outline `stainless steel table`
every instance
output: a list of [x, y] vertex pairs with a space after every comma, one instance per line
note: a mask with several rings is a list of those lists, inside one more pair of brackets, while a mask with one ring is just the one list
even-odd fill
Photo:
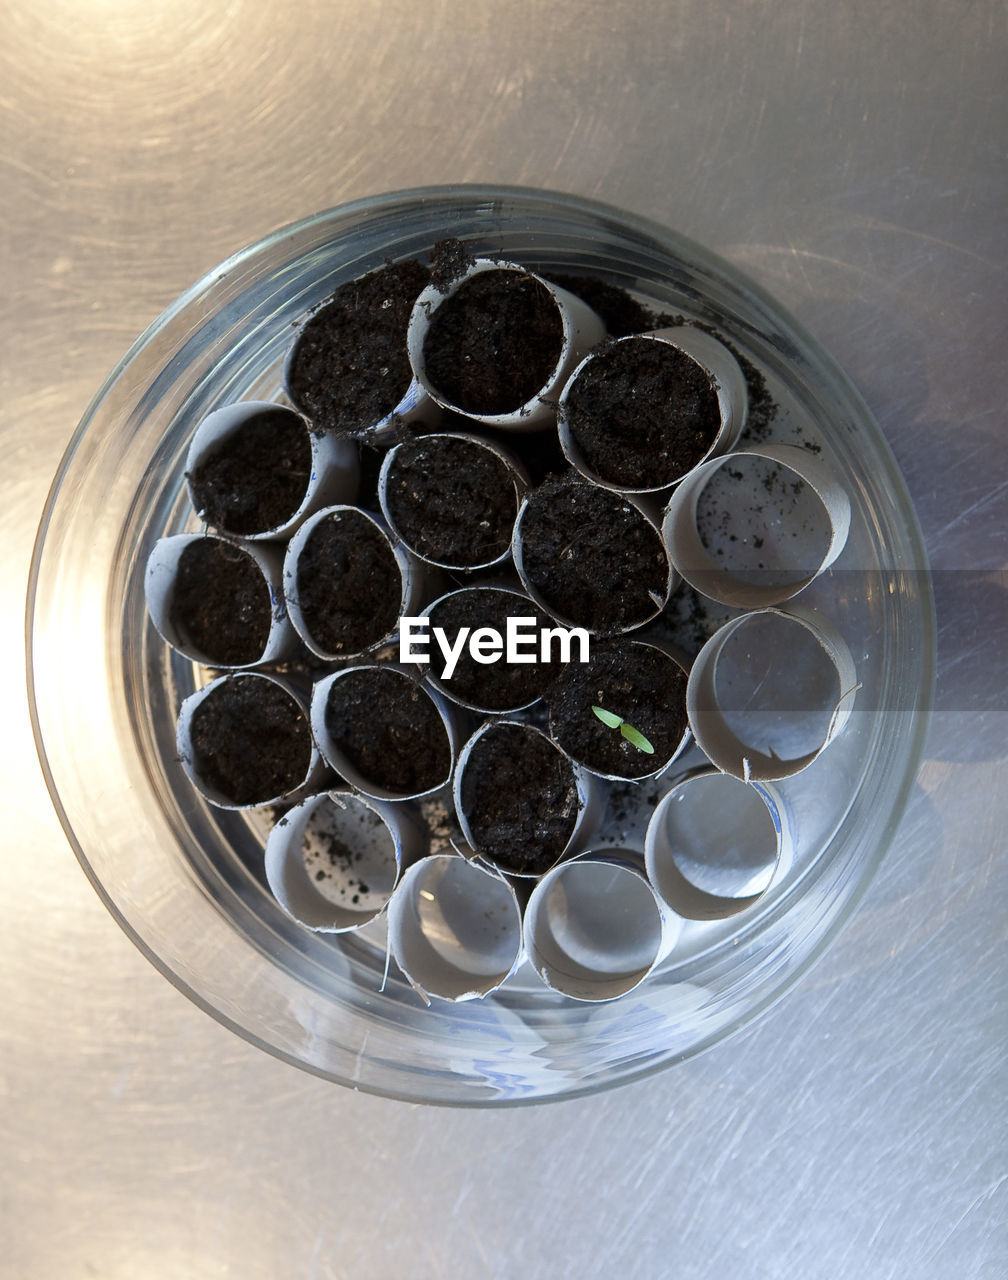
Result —
[[[508, 3], [322, 3], [318, 0], [6, 0], [0, 48], [3, 285], [0, 358], [5, 824], [0, 931], [0, 1274], [13, 1280], [435, 1276], [824, 1277], [992, 1280], [1008, 1274], [1005, 924], [1008, 716], [1004, 646], [1008, 503], [1004, 437], [1007, 12], [1002, 4], [818, 4], [813, 0]], [[238, 247], [312, 210], [384, 189], [477, 179], [549, 187], [603, 199], [672, 225], [738, 263], [794, 311], [853, 376], [890, 440], [918, 506], [937, 576], [941, 662], [937, 715], [913, 799], [882, 872], [845, 933], [809, 976], [762, 1022], [694, 1062], [606, 1096], [516, 1112], [451, 1112], [363, 1097], [304, 1075], [248, 1046], [188, 1003], [132, 948], [87, 885], [53, 814], [34, 755], [23, 693], [22, 608], [32, 536], [52, 471], [91, 395], [132, 338], [193, 280]]]

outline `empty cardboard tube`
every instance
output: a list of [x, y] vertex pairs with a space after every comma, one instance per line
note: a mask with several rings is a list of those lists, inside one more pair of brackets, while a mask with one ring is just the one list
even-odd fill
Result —
[[[811, 764], [841, 731], [850, 716], [858, 687], [855, 668], [848, 648], [834, 627], [816, 614], [793, 605], [787, 609], [762, 609], [731, 619], [709, 639], [693, 662], [687, 687], [687, 711], [694, 739], [718, 769], [744, 781], [766, 782], [793, 776]], [[717, 672], [728, 645], [746, 628], [763, 627], [768, 621], [780, 635], [762, 641], [762, 655], [746, 652], [742, 672], [731, 692], [730, 707], [718, 698]], [[820, 722], [813, 741], [805, 742], [793, 755], [783, 756], [769, 745], [765, 748], [732, 728], [729, 720], [747, 718], [757, 737], [762, 716], [764, 727], [772, 719], [796, 732], [803, 716]], [[769, 701], [760, 709], [759, 699], [773, 697], [775, 680], [798, 705], [784, 707]], [[829, 667], [835, 675], [830, 702], [821, 686]]]
[[623, 848], [586, 852], [553, 868], [535, 885], [526, 907], [524, 922], [525, 947], [528, 958], [546, 986], [572, 998], [590, 1003], [622, 997], [637, 987], [672, 950], [681, 930], [681, 922], [658, 897], [645, 872], [643, 855]]
[[265, 869], [268, 885], [281, 907], [296, 921], [315, 931], [339, 933], [359, 929], [384, 911], [405, 867], [422, 855], [425, 844], [424, 830], [409, 806], [389, 804], [347, 792], [331, 791], [309, 797], [284, 815], [270, 832], [265, 849]]
[[[850, 500], [825, 463], [807, 449], [788, 444], [767, 444], [713, 458], [699, 465], [678, 485], [665, 510], [662, 527], [671, 562], [685, 581], [702, 594], [725, 605], [743, 608], [762, 608], [781, 603], [797, 595], [838, 558], [847, 541], [851, 516]], [[773, 569], [759, 572], [759, 582], [743, 578], [706, 548], [698, 524], [698, 504], [704, 490], [718, 469], [746, 458], [764, 459], [782, 468], [792, 477], [792, 483], [804, 482], [817, 497], [829, 529], [826, 550], [813, 565], [794, 564], [790, 573], [775, 582]]]
[[515, 890], [506, 879], [459, 855], [439, 854], [420, 859], [405, 873], [390, 901], [388, 915], [390, 947], [400, 968], [421, 996], [460, 1002], [482, 997], [499, 988], [523, 960], [522, 915]]
[[729, 918], [753, 906], [787, 872], [793, 857], [793, 837], [787, 808], [779, 792], [769, 784], [750, 782], [707, 768], [675, 784], [656, 806], [645, 835], [645, 867], [651, 884], [664, 902], [682, 918], [709, 921]]

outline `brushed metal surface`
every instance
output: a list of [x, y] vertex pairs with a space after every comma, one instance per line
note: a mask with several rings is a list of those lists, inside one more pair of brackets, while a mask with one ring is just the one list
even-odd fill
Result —
[[[13, 1280], [437, 1276], [810, 1277], [994, 1280], [1008, 1273], [1005, 957], [1008, 712], [1004, 647], [1008, 510], [1005, 426], [1006, 9], [999, 2], [817, 5], [813, 0], [507, 3], [387, 0], [368, 6], [312, 0], [5, 0], [0, 48], [0, 390], [5, 826], [0, 932], [0, 1274]], [[941, 654], [938, 708], [920, 779], [890, 857], [852, 922], [816, 969], [758, 1025], [688, 1065], [605, 1096], [516, 1113], [461, 1113], [389, 1103], [323, 1084], [259, 1053], [194, 1008], [147, 964], [101, 907], [62, 835], [34, 758], [23, 689], [22, 609], [34, 526], [60, 454], [93, 392], [134, 336], [192, 281], [229, 253], [283, 223], [346, 199], [411, 185], [478, 180], [537, 185], [601, 198], [674, 226], [737, 262], [790, 307], [847, 369], [881, 423], [908, 478], [936, 568]]]

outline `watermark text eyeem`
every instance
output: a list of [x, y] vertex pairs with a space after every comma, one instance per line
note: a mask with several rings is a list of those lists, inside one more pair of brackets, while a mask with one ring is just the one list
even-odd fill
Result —
[[590, 634], [585, 628], [538, 627], [535, 617], [507, 617], [503, 636], [497, 628], [486, 626], [474, 628], [460, 627], [451, 639], [442, 627], [430, 627], [429, 616], [404, 617], [400, 620], [399, 658], [402, 663], [426, 664], [431, 662], [431, 635], [439, 648], [443, 663], [440, 679], [447, 680], [451, 678], [465, 648], [475, 662], [488, 665], [503, 659], [508, 663], [589, 662]]

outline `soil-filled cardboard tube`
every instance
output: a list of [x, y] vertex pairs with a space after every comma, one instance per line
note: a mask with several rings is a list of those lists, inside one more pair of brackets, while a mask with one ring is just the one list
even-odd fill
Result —
[[[442, 648], [431, 641], [431, 664], [427, 670], [427, 680], [439, 692], [464, 709], [484, 715], [509, 715], [528, 708], [538, 702], [557, 670], [559, 659], [543, 662], [541, 632], [538, 651], [529, 655], [536, 638], [529, 633], [527, 619], [551, 630], [553, 620], [540, 609], [523, 590], [516, 574], [510, 578], [486, 579], [445, 593], [425, 607], [424, 614], [430, 618], [431, 628], [439, 625], [440, 612], [467, 600], [477, 607], [481, 598], [495, 603], [493, 610], [476, 615], [476, 630], [485, 625], [494, 625], [506, 641], [509, 618], [516, 619], [515, 647], [522, 652], [521, 663], [507, 664], [506, 653], [495, 663], [478, 662], [463, 648], [449, 678], [443, 678]], [[449, 648], [457, 645], [460, 631], [444, 627]], [[500, 673], [506, 666], [507, 670], [502, 680]], [[539, 659], [529, 662], [530, 655]]]
[[622, 997], [642, 983], [674, 947], [683, 922], [659, 899], [645, 873], [643, 855], [623, 848], [585, 852], [556, 866], [534, 886], [524, 913], [525, 953], [546, 986], [579, 1001], [598, 1002]]
[[[681, 326], [625, 337], [588, 355], [574, 370], [561, 393], [558, 414], [558, 436], [565, 456], [578, 471], [594, 483], [622, 493], [654, 493], [678, 483], [699, 464], [734, 447], [743, 428], [747, 413], [747, 386], [741, 368], [732, 353], [713, 336], [693, 326]], [[716, 409], [716, 429], [708, 447], [698, 457], [690, 447], [691, 460], [682, 459], [683, 467], [673, 467], [670, 460], [665, 473], [657, 474], [652, 449], [642, 450], [631, 470], [650, 473], [643, 483], [643, 474], [631, 479], [624, 464], [625, 479], [603, 474], [591, 464], [578, 440], [577, 424], [572, 424], [572, 410], [579, 388], [586, 378], [598, 383], [590, 395], [591, 412], [601, 432], [607, 431], [602, 390], [611, 363], [617, 355], [648, 349], [640, 344], [654, 344], [674, 349], [668, 356], [676, 360], [675, 350], [690, 358], [680, 362], [696, 370], [696, 377], [710, 381], [701, 403]], [[690, 433], [684, 437], [661, 436], [666, 447], [675, 448], [674, 439], [681, 439], [680, 453], [698, 428], [694, 417], [688, 417], [678, 430]], [[625, 431], [618, 432], [618, 444], [627, 465], [635, 455]], [[663, 415], [662, 432], [669, 433], [676, 419], [673, 412]], [[630, 406], [618, 405], [621, 418]]]
[[[440, 694], [415, 678], [411, 672], [391, 663], [362, 663], [342, 668], [318, 681], [313, 688], [310, 713], [312, 732], [323, 758], [356, 790], [369, 798], [388, 801], [413, 800], [431, 796], [449, 785], [460, 743], [464, 740], [467, 716]], [[369, 736], [377, 763], [383, 770], [388, 761], [383, 758], [385, 747], [394, 737], [416, 767], [417, 775], [396, 786], [370, 776], [338, 745], [330, 724], [330, 715], [339, 714], [340, 684], [353, 678], [355, 726], [362, 717], [362, 697], [356, 682], [368, 680], [375, 686], [366, 703], [367, 723], [356, 726]], [[413, 748], [406, 740], [409, 726], [389, 724], [389, 707], [382, 701], [385, 692], [400, 705], [404, 688], [417, 708], [417, 724], [428, 723], [436, 740], [431, 747]], [[439, 760], [432, 750], [444, 757], [440, 767], [433, 767]], [[330, 705], [335, 688], [335, 709]]]
[[[577, 765], [608, 781], [642, 782], [665, 773], [686, 750], [691, 740], [685, 705], [685, 692], [690, 663], [681, 650], [653, 638], [646, 641], [622, 638], [606, 645], [596, 645], [594, 654], [583, 669], [572, 665], [555, 680], [545, 696], [549, 712], [549, 726], [552, 739]], [[654, 690], [671, 683], [676, 692], [675, 704], [658, 700]], [[629, 697], [636, 697], [646, 707], [643, 713], [626, 704]], [[596, 708], [601, 684], [604, 705]], [[677, 735], [673, 728], [679, 719], [682, 729]]]
[[[145, 569], [144, 586], [147, 608], [156, 630], [171, 647], [194, 661], [220, 669], [241, 669], [282, 661], [292, 653], [296, 642], [285, 604], [282, 583], [282, 561], [279, 551], [267, 543], [251, 543], [199, 534], [178, 534], [159, 539], [151, 550]], [[241, 661], [222, 660], [221, 648], [213, 652], [196, 644], [191, 635], [182, 634], [176, 609], [180, 562], [187, 549], [202, 545], [221, 550], [227, 561], [249, 569], [243, 576], [252, 588], [262, 586], [263, 615], [268, 599], [269, 619], [263, 646], [256, 655]]]
[[[397, 632], [400, 618], [414, 613], [424, 597], [430, 573], [414, 555], [393, 537], [386, 523], [380, 516], [355, 506], [336, 504], [316, 512], [303, 523], [288, 543], [282, 574], [283, 589], [291, 622], [298, 635], [316, 656], [332, 661], [360, 656], [389, 641]], [[330, 521], [357, 524], [362, 537], [387, 565], [391, 575], [397, 575], [398, 582], [377, 601], [376, 575], [381, 566], [352, 555], [347, 557], [348, 572], [361, 575], [353, 589], [363, 597], [356, 619], [348, 618], [347, 647], [338, 649], [327, 647], [324, 638], [313, 632], [299, 590], [299, 576], [305, 566], [305, 549], [316, 530]], [[324, 621], [333, 639], [344, 639], [335, 635], [334, 616], [331, 610]], [[336, 558], [327, 556], [321, 572], [336, 568]], [[367, 634], [362, 636], [360, 625], [367, 626]], [[350, 635], [350, 631], [357, 635], [357, 643]], [[346, 604], [348, 593], [341, 600]]]
[[[384, 457], [379, 476], [378, 493], [380, 508], [391, 529], [418, 558], [435, 567], [465, 573], [501, 567], [510, 558], [514, 521], [528, 487], [528, 474], [520, 459], [497, 443], [466, 433], [429, 433], [395, 445]], [[399, 483], [400, 473], [425, 449], [442, 457], [438, 465], [425, 458], [421, 467], [414, 462], [415, 482], [403, 485], [408, 499], [404, 506]], [[487, 476], [488, 486], [477, 486], [475, 476]], [[466, 504], [476, 508], [472, 520], [467, 520]], [[422, 487], [416, 497], [411, 494], [417, 480]], [[410, 515], [420, 517], [412, 528]], [[492, 530], [493, 521], [500, 520], [500, 528]]]
[[408, 980], [424, 998], [432, 997], [459, 1002], [482, 997], [497, 989], [516, 969], [522, 958], [522, 915], [515, 890], [507, 879], [457, 855], [438, 854], [421, 859], [408, 869], [394, 893], [388, 911], [389, 940], [393, 956]]
[[191, 782], [209, 803], [224, 809], [253, 809], [288, 801], [317, 786], [327, 769], [313, 741], [307, 710], [298, 692], [284, 679], [257, 672], [238, 672], [215, 679], [183, 700], [177, 723], [177, 746], [180, 762]]
[[283, 909], [306, 928], [322, 932], [348, 932], [367, 924], [385, 909], [404, 869], [424, 854], [425, 832], [411, 806], [389, 804], [340, 790], [313, 795], [284, 815], [270, 832], [265, 851], [265, 872], [270, 889]]
[[[322, 506], [354, 501], [359, 483], [359, 455], [357, 445], [348, 439], [311, 433], [305, 419], [294, 410], [271, 402], [243, 401], [214, 410], [201, 421], [194, 434], [187, 454], [186, 475], [191, 500], [198, 515], [220, 531], [251, 539], [273, 539], [289, 537], [308, 515]], [[266, 505], [269, 515], [257, 521], [255, 505], [247, 493], [227, 495], [218, 483], [213, 486], [221, 499], [221, 513], [214, 513], [200, 498], [199, 486], [193, 483], [204, 467], [220, 456], [220, 450], [246, 434], [256, 440], [251, 455], [268, 459], [258, 439], [260, 433], [267, 439], [275, 429], [290, 434], [299, 451], [304, 454], [303, 462], [256, 480], [255, 489], [271, 498], [283, 492], [284, 498], [275, 509], [271, 499]]]
[[713, 769], [704, 769], [675, 784], [657, 804], [645, 835], [645, 864], [649, 879], [659, 896], [681, 917], [696, 920], [727, 919], [751, 907], [788, 872], [793, 856], [793, 839], [787, 806], [778, 790], [770, 785], [745, 781]]
[[[850, 500], [825, 462], [805, 448], [784, 444], [768, 444], [745, 449], [704, 462], [686, 477], [672, 495], [663, 517], [663, 532], [671, 561], [682, 578], [700, 593], [723, 604], [743, 608], [764, 608], [792, 598], [835, 562], [846, 544], [851, 518]], [[785, 480], [792, 485], [806, 484], [817, 500], [826, 529], [814, 554], [815, 564], [794, 563], [786, 573], [781, 568], [744, 576], [706, 547], [698, 523], [698, 505], [705, 489], [721, 466], [737, 469], [741, 460], [753, 458], [773, 463], [787, 473]], [[810, 531], [792, 528], [794, 553], [801, 555]], [[757, 534], [757, 547], [763, 538]]]
[[[435, 285], [428, 286], [416, 300], [407, 331], [407, 349], [414, 374], [431, 398], [446, 409], [460, 412], [487, 426], [513, 431], [539, 430], [552, 424], [555, 418], [556, 401], [570, 371], [605, 335], [604, 324], [597, 314], [581, 300], [563, 289], [547, 282], [516, 263], [487, 259], [475, 259], [464, 273], [443, 292]], [[556, 306], [562, 328], [557, 358], [538, 385], [527, 396], [523, 403], [503, 411], [480, 412], [456, 403], [430, 379], [425, 349], [432, 320], [440, 307], [476, 278], [490, 272], [518, 274], [544, 288]]]
[[[474, 856], [499, 872], [521, 879], [537, 879], [550, 867], [584, 848], [596, 829], [605, 804], [601, 783], [586, 770], [567, 758], [547, 735], [533, 726], [510, 720], [485, 722], [466, 742], [459, 753], [453, 784], [455, 810], [463, 836]], [[574, 814], [565, 841], [552, 851], [546, 865], [527, 866], [527, 859], [494, 853], [479, 837], [477, 815], [471, 808], [467, 772], [479, 768], [494, 736], [501, 747], [501, 761], [516, 789], [523, 786], [518, 796], [524, 800], [541, 781], [543, 786], [552, 785], [546, 775], [554, 758], [563, 762], [564, 778], [560, 791], [566, 791], [572, 779]], [[540, 766], [531, 779], [511, 770], [520, 770], [522, 740], [549, 748], [544, 766]], [[494, 818], [495, 827], [510, 829], [511, 816], [502, 814]], [[527, 816], [520, 812], [514, 819], [515, 831], [528, 828]], [[537, 826], [537, 837], [542, 835]]]
[[[409, 299], [428, 275], [415, 263], [402, 263], [370, 273], [361, 280], [345, 282], [328, 301], [304, 317], [288, 349], [283, 368], [283, 386], [289, 401], [321, 431], [341, 430], [363, 443], [380, 447], [396, 438], [404, 425], [420, 423], [432, 428], [443, 418], [442, 410], [428, 395], [415, 376], [410, 376], [396, 403], [381, 413], [402, 385], [401, 375], [412, 375], [405, 360], [405, 330], [410, 308]], [[403, 369], [399, 369], [400, 356], [390, 360], [388, 343], [401, 344]], [[376, 393], [375, 382], [384, 388], [390, 389], [372, 400], [364, 392]], [[377, 297], [373, 291], [380, 278], [385, 280]]]
[[767, 782], [792, 776], [810, 765], [842, 730], [850, 716], [858, 687], [855, 668], [849, 649], [835, 628], [820, 616], [793, 604], [786, 609], [761, 609], [730, 620], [709, 639], [693, 662], [687, 688], [687, 709], [694, 740], [718, 769], [744, 781]]
[[[521, 506], [515, 523], [512, 548], [512, 557], [523, 586], [533, 600], [563, 626], [580, 626], [594, 634], [623, 634], [636, 630], [654, 619], [667, 605], [680, 580], [668, 556], [664, 533], [656, 517], [655, 505], [648, 495], [616, 494], [579, 477], [572, 489], [582, 485], [586, 491], [606, 495], [607, 499], [633, 510], [641, 520], [654, 531], [656, 547], [660, 547], [662, 558], [662, 572], [653, 589], [648, 589], [647, 598], [641, 608], [619, 620], [612, 618], [573, 618], [555, 601], [550, 601], [537, 584], [527, 562], [529, 512], [543, 502], [543, 486], [527, 495]], [[597, 561], [586, 559], [583, 573], [594, 580], [599, 578]], [[564, 488], [569, 478], [565, 477], [551, 486], [564, 499]]]

